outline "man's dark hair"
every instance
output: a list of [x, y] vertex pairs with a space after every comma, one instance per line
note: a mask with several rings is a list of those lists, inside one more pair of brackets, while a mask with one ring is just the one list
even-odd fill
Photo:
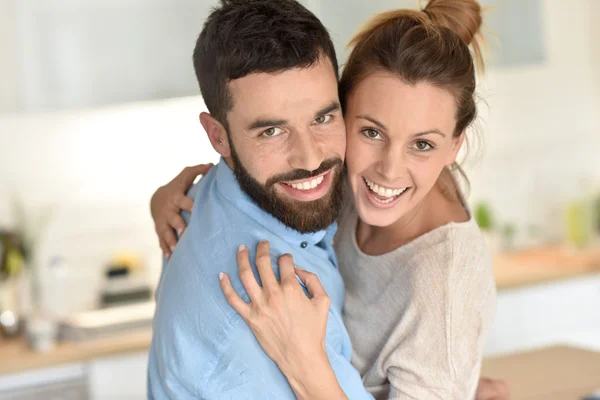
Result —
[[295, 0], [221, 0], [221, 4], [212, 10], [198, 38], [193, 55], [193, 63], [203, 99], [210, 113], [228, 129], [227, 114], [233, 106], [233, 100], [228, 88], [229, 81], [240, 78], [252, 73], [265, 72], [273, 72], [296, 68], [307, 68], [318, 62], [321, 56], [326, 56], [332, 62], [337, 78], [338, 68], [334, 47], [328, 32], [316, 16]]

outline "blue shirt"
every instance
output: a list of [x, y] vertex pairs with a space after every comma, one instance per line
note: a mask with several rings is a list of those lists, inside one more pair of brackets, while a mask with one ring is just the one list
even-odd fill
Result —
[[335, 224], [325, 230], [308, 234], [302, 234], [286, 226], [274, 217], [260, 208], [240, 189], [233, 172], [222, 159], [189, 193], [195, 200], [193, 212], [184, 216], [188, 225], [169, 261], [163, 269], [157, 292], [157, 303], [153, 326], [154, 332], [149, 356], [148, 377], [148, 398], [165, 399], [296, 399], [287, 380], [274, 362], [267, 356], [242, 318], [228, 304], [220, 288], [218, 272], [229, 273], [234, 288], [244, 300], [250, 301], [239, 278], [237, 260], [237, 248], [241, 243], [249, 247], [252, 261], [259, 240], [270, 240], [273, 265], [278, 277], [277, 260], [283, 253], [292, 253], [295, 264], [317, 275], [331, 299], [326, 338], [326, 347], [331, 365], [343, 390], [350, 399], [373, 399], [364, 388], [359, 373], [350, 365], [351, 343], [341, 318], [344, 288], [331, 243], [336, 229]]

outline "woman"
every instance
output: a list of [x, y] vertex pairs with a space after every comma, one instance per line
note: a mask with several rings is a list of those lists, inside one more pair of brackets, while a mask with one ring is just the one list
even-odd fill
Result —
[[[347, 132], [347, 181], [353, 195], [340, 216], [335, 245], [346, 290], [344, 321], [353, 343], [353, 364], [362, 375], [364, 385], [376, 398], [451, 399], [472, 399], [476, 392], [485, 337], [491, 323], [495, 306], [495, 288], [491, 259], [479, 229], [467, 209], [452, 172], [460, 170], [455, 162], [468, 128], [476, 116], [475, 93], [475, 64], [482, 65], [478, 36], [481, 23], [481, 8], [475, 0], [431, 0], [424, 10], [395, 10], [377, 15], [350, 43], [354, 46], [339, 84]], [[252, 300], [247, 304], [233, 291], [228, 276], [220, 274], [222, 288], [231, 306], [246, 320], [266, 353], [278, 364], [299, 398], [345, 398], [329, 365], [324, 346], [328, 299], [316, 276], [294, 267], [291, 255], [280, 258], [281, 282], [261, 277], [272, 284], [260, 287], [254, 279], [242, 281]], [[180, 208], [191, 209], [191, 200], [176, 206], [198, 171], [188, 171], [154, 195], [152, 207], [158, 233], [167, 225], [179, 231], [185, 227], [177, 217]], [[247, 249], [241, 245], [238, 257], [240, 271], [250, 268]], [[268, 254], [268, 243], [260, 243], [257, 254]], [[307, 297], [295, 276], [299, 276], [312, 298]], [[160, 244], [164, 247], [172, 238], [163, 235]], [[272, 274], [271, 267], [259, 268]]]

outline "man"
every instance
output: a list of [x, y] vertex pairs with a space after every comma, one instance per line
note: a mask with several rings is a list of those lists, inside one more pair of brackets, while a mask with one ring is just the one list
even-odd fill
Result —
[[236, 290], [244, 299], [249, 299], [237, 275], [237, 247], [242, 244], [253, 250], [261, 239], [270, 240], [273, 260], [289, 252], [303, 268], [317, 274], [331, 299], [326, 343], [329, 357], [340, 386], [351, 399], [372, 398], [363, 387], [360, 376], [350, 363], [351, 345], [342, 321], [343, 286], [331, 244], [342, 195], [345, 130], [337, 89], [338, 67], [333, 45], [327, 31], [315, 16], [294, 0], [223, 0], [206, 21], [194, 52], [194, 64], [201, 91], [210, 114], [202, 113], [199, 119], [213, 147], [223, 158], [191, 191], [196, 203], [186, 229], [162, 274], [157, 294], [157, 303], [148, 372], [149, 398], [280, 399], [295, 398], [288, 382], [276, 365], [262, 350], [249, 328], [227, 303], [219, 284], [219, 271], [228, 273]]

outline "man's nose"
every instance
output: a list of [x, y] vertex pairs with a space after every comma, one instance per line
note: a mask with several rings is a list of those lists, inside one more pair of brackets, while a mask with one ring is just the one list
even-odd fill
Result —
[[306, 132], [298, 132], [292, 146], [291, 151], [290, 164], [293, 169], [301, 169], [311, 171], [318, 169], [324, 160], [324, 154], [322, 146], [317, 137], [313, 133], [305, 131]]

